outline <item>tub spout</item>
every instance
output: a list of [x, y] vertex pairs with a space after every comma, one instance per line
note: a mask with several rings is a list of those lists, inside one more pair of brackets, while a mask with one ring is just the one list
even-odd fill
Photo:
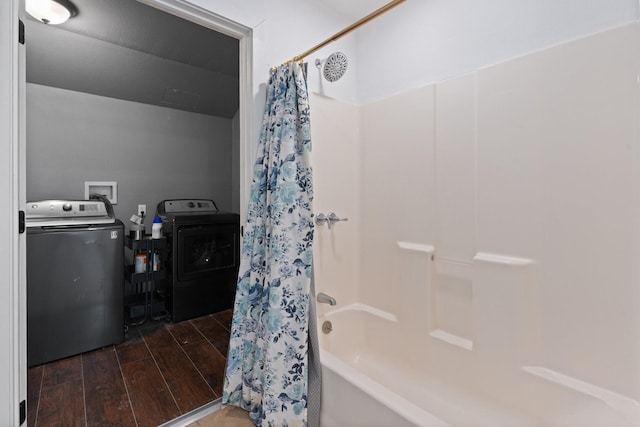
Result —
[[336, 299], [326, 294], [321, 292], [317, 294], [317, 302], [322, 303], [328, 304], [333, 306], [336, 305]]

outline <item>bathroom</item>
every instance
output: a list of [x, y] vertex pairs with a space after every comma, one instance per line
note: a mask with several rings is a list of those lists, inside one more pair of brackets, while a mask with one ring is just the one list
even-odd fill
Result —
[[[407, 2], [360, 30], [356, 37], [357, 101], [317, 96], [312, 97], [316, 213], [332, 211], [350, 221], [316, 228], [315, 257], [317, 289], [336, 298], [337, 306], [319, 305], [320, 321], [331, 320], [333, 332], [320, 336], [326, 363], [337, 354], [336, 374], [365, 389], [372, 378], [392, 395], [371, 394], [379, 407], [394, 401], [409, 425], [591, 425], [640, 425], [638, 354], [638, 203], [638, 2], [591, 2], [588, 7], [579, 2]], [[338, 413], [334, 426], [349, 421], [344, 397], [322, 403], [328, 417]], [[353, 382], [363, 371], [367, 378], [361, 383]], [[374, 413], [373, 420], [387, 415]]]
[[[517, 425], [589, 425], [634, 425], [638, 423], [638, 278], [639, 221], [637, 124], [638, 118], [638, 3], [631, 1], [452, 2], [409, 0], [384, 16], [316, 54], [321, 59], [338, 50], [346, 53], [350, 62], [346, 77], [333, 84], [321, 80], [311, 57], [309, 68], [314, 148], [315, 213], [334, 212], [349, 221], [316, 228], [316, 289], [336, 298], [336, 306], [319, 306], [320, 319], [332, 321], [333, 329], [322, 344], [338, 349], [341, 330], [357, 327], [364, 338], [359, 348], [344, 348], [343, 358], [368, 362], [370, 372], [387, 359], [401, 360], [405, 368], [444, 387], [467, 404], [467, 414], [458, 414], [445, 404], [408, 402], [453, 425], [465, 425], [465, 415], [490, 412], [489, 420], [525, 420]], [[191, 3], [252, 29], [252, 129], [259, 128], [266, 71], [351, 23], [354, 18], [314, 4], [283, 1], [279, 13], [258, 1], [252, 9], [216, 0], [198, 0]], [[7, 326], [16, 315], [14, 292], [1, 291]], [[8, 241], [0, 252], [6, 275], [13, 274]], [[15, 354], [5, 348], [1, 361], [16, 368]], [[2, 212], [5, 225], [16, 215], [10, 202]], [[19, 345], [13, 332], [3, 329], [1, 340]], [[2, 392], [11, 403], [18, 385]], [[10, 9], [3, 5], [2, 20], [9, 23]], [[398, 395], [391, 378], [383, 387]], [[11, 175], [3, 175], [2, 183], [12, 183]], [[6, 378], [19, 378], [7, 367]]]

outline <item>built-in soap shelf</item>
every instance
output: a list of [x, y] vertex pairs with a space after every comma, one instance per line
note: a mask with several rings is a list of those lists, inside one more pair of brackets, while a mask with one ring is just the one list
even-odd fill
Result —
[[433, 258], [433, 264], [431, 293], [431, 309], [433, 313], [431, 327], [429, 335], [438, 340], [465, 350], [473, 351], [473, 293], [472, 289], [473, 279], [473, 263], [466, 260], [436, 255]]
[[469, 351], [473, 350], [473, 341], [464, 337], [450, 333], [440, 329], [437, 329], [430, 332], [429, 335], [434, 338], [446, 343], [456, 346]]
[[496, 265], [500, 265], [510, 267], [523, 267], [533, 265], [535, 264], [535, 260], [530, 259], [485, 252], [478, 252], [473, 258], [473, 262], [478, 262]]
[[404, 250], [424, 253], [430, 255], [434, 254], [435, 250], [434, 246], [432, 245], [423, 244], [403, 241], [398, 241], [397, 244], [400, 249]]
[[403, 311], [426, 311], [421, 320], [417, 319], [417, 314], [401, 314], [408, 321], [426, 322], [429, 337], [469, 351], [477, 350], [499, 354], [524, 351], [523, 342], [531, 325], [534, 321], [524, 308], [530, 287], [535, 286], [535, 276], [532, 268], [537, 263], [533, 259], [487, 252], [477, 252], [470, 260], [438, 255], [434, 245], [398, 240], [397, 245], [400, 250], [401, 269], [410, 269], [401, 273], [402, 287], [414, 292], [404, 300]]
[[[419, 297], [409, 297], [405, 303], [405, 309], [426, 313], [427, 330], [430, 337], [466, 350], [473, 350], [473, 341], [459, 332], [461, 328], [470, 331], [471, 326], [468, 319], [463, 327], [449, 328], [460, 314], [453, 306], [467, 306], [463, 309], [465, 318], [471, 319], [470, 307], [472, 303], [471, 299], [470, 284], [472, 277], [472, 264], [467, 261], [436, 256], [434, 245], [403, 241], [398, 241], [397, 246], [401, 250], [399, 256], [403, 259], [402, 266], [414, 271], [405, 272], [403, 279], [411, 281], [420, 281], [412, 284], [404, 283], [405, 288], [413, 289], [422, 293]], [[460, 304], [460, 295], [444, 295], [451, 289], [445, 289], [448, 283], [438, 283], [438, 277], [447, 277], [450, 282], [455, 281], [453, 285], [459, 293], [460, 288], [464, 289], [461, 297], [464, 301]], [[466, 282], [460, 286], [460, 281]], [[410, 317], [405, 312], [404, 317]]]
[[436, 274], [447, 276], [467, 281], [473, 281], [473, 266], [472, 262], [452, 258], [434, 257], [435, 267]]

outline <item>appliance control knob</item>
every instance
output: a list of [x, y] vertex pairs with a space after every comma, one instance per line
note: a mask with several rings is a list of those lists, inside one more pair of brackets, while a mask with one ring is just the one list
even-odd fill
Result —
[[195, 206], [194, 202], [190, 201], [191, 202], [188, 202], [187, 206], [190, 208], [194, 208]]
[[72, 205], [69, 203], [64, 203], [62, 207], [63, 211], [68, 212], [72, 210]]

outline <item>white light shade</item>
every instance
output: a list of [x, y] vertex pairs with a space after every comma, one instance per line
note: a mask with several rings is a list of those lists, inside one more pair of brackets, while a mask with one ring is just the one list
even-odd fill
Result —
[[25, 11], [38, 20], [50, 24], [60, 24], [68, 20], [71, 16], [71, 11], [58, 2], [51, 0], [26, 0]]

